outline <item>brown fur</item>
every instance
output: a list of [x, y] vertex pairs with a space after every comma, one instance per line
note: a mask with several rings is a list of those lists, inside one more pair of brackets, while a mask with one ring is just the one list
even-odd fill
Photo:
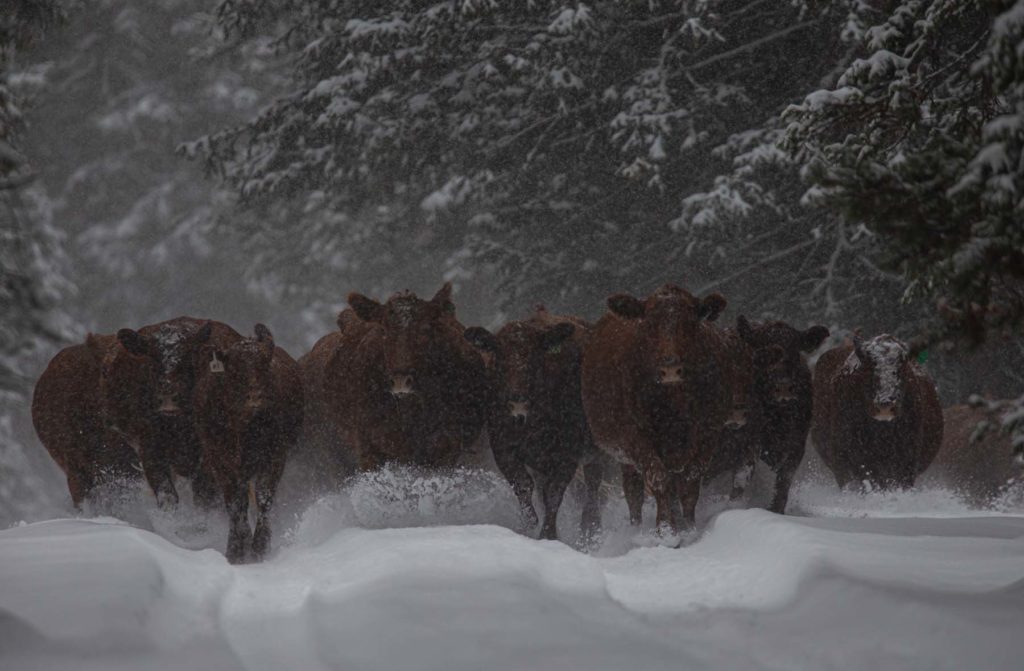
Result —
[[556, 518], [566, 489], [579, 467], [583, 465], [587, 496], [581, 521], [581, 543], [586, 545], [600, 529], [599, 490], [602, 478], [602, 466], [590, 436], [582, 406], [580, 375], [582, 352], [589, 326], [582, 319], [554, 315], [540, 307], [529, 319], [507, 323], [495, 336], [478, 327], [466, 330], [467, 339], [487, 354], [492, 374], [492, 401], [488, 415], [488, 433], [495, 462], [513, 488], [528, 519], [535, 525], [537, 518], [532, 502], [534, 479], [531, 469], [538, 478], [544, 504], [544, 518], [540, 538], [557, 539]]
[[[226, 555], [230, 562], [239, 563], [249, 557], [259, 560], [265, 555], [270, 539], [269, 514], [288, 454], [298, 438], [303, 419], [303, 391], [299, 366], [283, 349], [276, 347], [267, 327], [256, 325], [256, 338], [239, 340], [224, 349], [212, 344], [203, 346], [195, 387], [194, 416], [197, 434], [201, 443], [203, 461], [212, 469], [229, 514], [230, 529]], [[255, 531], [250, 531], [248, 519], [250, 481], [253, 488], [257, 507]], [[217, 363], [223, 366], [223, 371], [214, 370]]]
[[978, 440], [972, 440], [981, 422], [993, 422], [993, 417], [983, 409], [964, 405], [955, 405], [944, 410], [944, 428], [942, 446], [924, 477], [932, 478], [956, 490], [976, 504], [983, 505], [989, 503], [1013, 483], [1020, 482], [1023, 475], [1020, 468], [1014, 463], [1014, 452], [1010, 438], [995, 427], [980, 435]]
[[[323, 337], [301, 361], [308, 399], [308, 434], [331, 452], [346, 451], [350, 454], [334, 457], [335, 464], [354, 463], [361, 470], [373, 470], [388, 462], [436, 467], [452, 466], [480, 433], [485, 417], [487, 399], [486, 380], [482, 357], [464, 337], [464, 327], [457, 321], [450, 298], [450, 285], [446, 285], [429, 302], [408, 294], [396, 294], [383, 305], [356, 293], [349, 296], [351, 308], [338, 315], [339, 332]], [[411, 374], [415, 391], [402, 398], [392, 394], [392, 375]]]
[[[854, 345], [845, 344], [827, 351], [818, 359], [814, 377], [812, 436], [814, 446], [841, 486], [865, 482], [876, 488], [910, 487], [933, 460], [941, 445], [943, 430], [943, 418], [934, 383], [923, 369], [904, 356], [897, 369], [902, 400], [895, 419], [885, 422], [872, 419], [875, 392], [874, 367], [857, 356], [855, 366], [846, 365], [854, 350]], [[890, 342], [897, 342], [886, 335], [871, 340], [888, 338]]]
[[[208, 342], [224, 348], [241, 339], [239, 334], [224, 323], [187, 317], [180, 317], [141, 328], [138, 332], [123, 328], [116, 334], [120, 345], [107, 352], [102, 367], [101, 384], [103, 409], [109, 425], [121, 434], [140, 454], [146, 479], [161, 506], [177, 504], [178, 498], [171, 474], [191, 478], [197, 503], [210, 506], [217, 495], [211, 472], [201, 465], [201, 449], [192, 418], [192, 401], [197, 363], [201, 346]], [[174, 406], [172, 411], [160, 411], [166, 403]]]
[[[584, 350], [582, 377], [583, 406], [596, 444], [623, 465], [624, 487], [632, 521], [639, 524], [645, 483], [658, 501], [657, 524], [678, 528], [680, 521], [674, 505], [676, 495], [682, 505], [682, 523], [692, 527], [701, 481], [721, 440], [721, 434], [731, 406], [731, 395], [723, 375], [729, 359], [722, 332], [711, 324], [725, 306], [725, 299], [715, 293], [701, 300], [678, 287], [666, 285], [643, 301], [622, 294], [609, 297], [609, 312], [597, 323]], [[666, 370], [680, 372], [680, 381], [662, 384]]]
[[108, 430], [104, 421], [100, 401], [100, 365], [106, 352], [118, 346], [114, 335], [89, 335], [86, 344], [73, 345], [62, 350], [52, 359], [36, 383], [32, 404], [32, 420], [39, 439], [66, 476], [69, 492], [76, 509], [92, 494], [95, 487], [107, 481], [138, 480], [138, 473], [134, 467], [138, 457], [120, 435]]

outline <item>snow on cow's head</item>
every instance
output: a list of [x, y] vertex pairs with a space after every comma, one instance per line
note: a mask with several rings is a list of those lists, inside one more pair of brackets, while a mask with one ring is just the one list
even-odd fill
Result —
[[888, 334], [881, 334], [866, 341], [856, 336], [853, 341], [854, 349], [847, 358], [842, 369], [844, 375], [855, 377], [870, 377], [870, 384], [865, 380], [866, 403], [872, 418], [879, 421], [892, 421], [898, 418], [903, 410], [906, 380], [912, 373], [908, 347], [903, 342]]

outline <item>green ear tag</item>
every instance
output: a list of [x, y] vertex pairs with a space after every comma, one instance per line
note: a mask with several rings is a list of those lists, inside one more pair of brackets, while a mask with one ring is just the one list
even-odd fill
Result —
[[548, 354], [557, 354], [561, 352], [563, 344], [559, 343], [548, 348]]
[[917, 358], [917, 362], [921, 364], [926, 363], [929, 357], [929, 349], [924, 349], [919, 352]]

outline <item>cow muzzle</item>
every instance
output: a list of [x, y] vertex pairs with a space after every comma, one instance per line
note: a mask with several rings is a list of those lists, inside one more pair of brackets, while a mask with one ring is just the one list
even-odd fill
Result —
[[747, 407], [735, 406], [731, 411], [725, 422], [726, 429], [735, 430], [739, 429], [746, 425], [747, 421]]
[[400, 372], [392, 373], [390, 377], [390, 390], [391, 395], [397, 398], [407, 397], [414, 393], [414, 377], [412, 372]]
[[509, 414], [514, 423], [521, 425], [525, 423], [529, 414], [529, 403], [525, 400], [520, 400], [510, 400], [508, 403]]
[[683, 367], [681, 363], [676, 361], [670, 361], [659, 366], [657, 370], [657, 383], [664, 385], [676, 385], [683, 382]]
[[877, 421], [884, 422], [891, 422], [895, 420], [899, 413], [899, 404], [896, 402], [890, 402], [876, 402], [873, 409], [872, 418]]
[[787, 380], [777, 382], [774, 386], [772, 397], [775, 402], [788, 402], [796, 400], [796, 392], [793, 383]]
[[157, 413], [166, 417], [174, 417], [182, 415], [182, 410], [173, 397], [169, 395], [162, 395], [157, 409]]

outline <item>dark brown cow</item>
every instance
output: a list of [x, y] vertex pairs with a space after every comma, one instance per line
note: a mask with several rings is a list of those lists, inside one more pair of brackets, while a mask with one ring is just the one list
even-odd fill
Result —
[[[803, 355], [818, 348], [829, 334], [828, 328], [816, 326], [800, 331], [781, 321], [753, 324], [740, 315], [735, 333], [750, 350], [749, 359], [753, 370], [751, 394], [748, 403], [752, 420], [736, 431], [727, 431], [727, 444], [738, 439], [749, 448], [745, 454], [746, 460], [737, 470], [737, 486], [750, 478], [755, 462], [752, 457], [756, 456], [768, 464], [776, 474], [775, 491], [768, 509], [781, 514], [785, 512], [793, 476], [803, 458], [812, 416], [813, 389], [811, 373]], [[734, 487], [734, 495], [742, 494]]]
[[192, 479], [194, 493], [198, 503], [209, 506], [216, 498], [216, 488], [211, 475], [201, 464], [199, 442], [195, 433], [192, 415], [192, 398], [200, 347], [208, 342], [225, 349], [242, 337], [224, 323], [185, 317], [180, 317], [137, 330], [122, 329], [116, 334], [121, 347], [108, 351], [102, 365], [101, 392], [103, 406], [108, 425], [123, 435], [126, 441], [139, 452], [146, 479], [161, 506], [178, 504], [178, 495], [171, 475], [175, 473]]
[[137, 456], [121, 436], [109, 430], [104, 422], [100, 400], [100, 375], [101, 363], [107, 351], [120, 348], [114, 336], [89, 334], [85, 344], [74, 345], [61, 350], [50, 362], [36, 383], [32, 404], [32, 420], [39, 439], [65, 474], [73, 503], [77, 509], [96, 487], [106, 482], [138, 480], [139, 475], [135, 467]]
[[853, 345], [845, 344], [825, 352], [817, 362], [814, 379], [812, 438], [816, 449], [841, 486], [851, 482], [866, 483], [875, 488], [911, 487], [918, 475], [927, 468], [940, 448], [943, 431], [943, 418], [934, 383], [921, 367], [909, 359], [907, 346], [887, 333], [865, 341], [855, 338]]
[[590, 436], [583, 410], [580, 386], [582, 352], [589, 326], [581, 319], [554, 315], [541, 306], [529, 319], [507, 323], [494, 335], [479, 327], [468, 328], [465, 337], [477, 347], [492, 354], [493, 378], [492, 401], [487, 423], [490, 442], [496, 464], [511, 485], [531, 525], [538, 520], [532, 502], [534, 479], [529, 470], [538, 476], [544, 507], [544, 520], [539, 534], [542, 539], [557, 539], [556, 519], [565, 491], [582, 463], [587, 494], [581, 521], [581, 545], [589, 544], [600, 530], [600, 487], [602, 479], [602, 465]]
[[338, 316], [339, 332], [323, 337], [301, 361], [308, 400], [307, 435], [332, 443], [327, 450], [351, 450], [351, 458], [336, 458], [337, 463], [353, 462], [361, 470], [373, 470], [388, 462], [435, 467], [455, 465], [464, 451], [479, 435], [486, 417], [487, 385], [482, 356], [464, 337], [465, 328], [457, 321], [448, 283], [429, 301], [407, 292], [394, 295], [383, 304], [354, 292], [347, 297], [351, 308]]
[[[943, 410], [944, 422], [942, 446], [931, 465], [922, 477], [954, 489], [975, 504], [982, 505], [989, 504], [1009, 487], [1024, 480], [1024, 472], [1016, 461], [1010, 437], [998, 429], [998, 419], [984, 409], [965, 405], [954, 405]], [[978, 432], [981, 423], [996, 424], [987, 431]]]
[[[210, 343], [202, 347], [194, 397], [194, 416], [204, 461], [213, 471], [229, 514], [230, 526], [226, 555], [231, 564], [242, 562], [249, 556], [256, 560], [262, 559], [268, 549], [271, 534], [268, 517], [288, 454], [298, 438], [303, 418], [303, 390], [298, 364], [282, 349], [275, 346], [272, 335], [264, 325], [256, 324], [254, 338], [238, 340], [225, 349]], [[255, 531], [250, 530], [248, 519], [250, 486], [257, 505]]]
[[724, 297], [716, 293], [701, 299], [674, 285], [665, 285], [643, 301], [621, 293], [608, 298], [609, 312], [596, 324], [584, 351], [582, 385], [584, 407], [595, 443], [623, 465], [623, 484], [633, 524], [639, 524], [645, 484], [656, 497], [658, 526], [678, 529], [680, 521], [674, 507], [677, 494], [682, 505], [682, 524], [692, 527], [702, 479], [718, 446], [731, 406], [731, 394], [724, 373], [729, 364], [726, 344], [721, 331], [711, 324], [726, 306]]

